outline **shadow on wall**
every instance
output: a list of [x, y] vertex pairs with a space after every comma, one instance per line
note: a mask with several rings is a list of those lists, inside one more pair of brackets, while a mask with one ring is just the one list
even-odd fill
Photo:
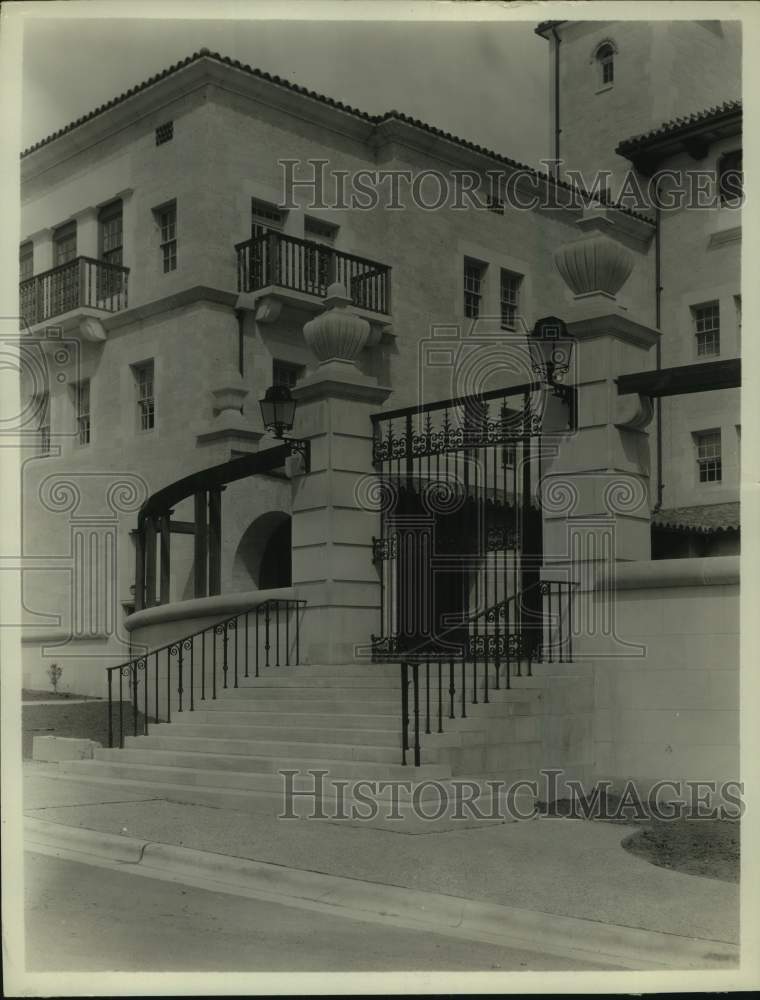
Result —
[[291, 535], [291, 516], [283, 511], [273, 511], [261, 515], [250, 524], [243, 535], [234, 556], [231, 578], [233, 592], [254, 589], [270, 589], [290, 586], [292, 578]]

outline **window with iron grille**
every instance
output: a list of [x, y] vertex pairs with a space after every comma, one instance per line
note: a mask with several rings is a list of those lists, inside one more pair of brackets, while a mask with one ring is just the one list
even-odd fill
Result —
[[140, 431], [149, 431], [154, 429], [156, 418], [156, 409], [154, 387], [154, 362], [151, 360], [132, 366], [137, 392], [138, 424]]
[[505, 329], [516, 329], [517, 323], [519, 300], [519, 292], [522, 276], [502, 268], [500, 282], [501, 327]]
[[51, 447], [50, 432], [50, 404], [49, 393], [46, 391], [39, 394], [36, 398], [36, 404], [38, 416], [37, 430], [38, 434], [38, 452], [42, 457], [50, 454]]
[[709, 431], [699, 432], [694, 435], [697, 456], [698, 476], [698, 482], [703, 483], [720, 482], [722, 478], [721, 435], [720, 430], [711, 430]]
[[602, 86], [606, 86], [611, 85], [614, 81], [614, 58], [615, 54], [613, 46], [607, 43], [600, 46], [596, 54], [599, 77], [599, 81]]
[[743, 193], [743, 160], [742, 149], [726, 152], [718, 161], [718, 186], [720, 202], [723, 205], [729, 205], [741, 202]]
[[273, 359], [273, 366], [272, 381], [274, 385], [281, 386], [285, 386], [292, 389], [303, 374], [305, 366], [283, 361], [278, 359]]
[[73, 388], [75, 405], [78, 445], [83, 446], [89, 445], [91, 438], [90, 389], [90, 380], [86, 379], [74, 384]]
[[163, 273], [167, 273], [177, 269], [177, 212], [176, 203], [172, 202], [153, 211], [160, 231], [160, 247]]
[[156, 147], [173, 139], [173, 121], [169, 121], [159, 126], [155, 129], [155, 141]]
[[485, 270], [485, 265], [475, 261], [465, 260], [464, 265], [464, 306], [465, 316], [469, 318], [476, 318], [480, 315], [482, 298], [482, 289]]
[[33, 276], [34, 269], [33, 264], [33, 245], [30, 241], [21, 245], [19, 252], [20, 280], [22, 281], [27, 280]]
[[719, 303], [715, 301], [696, 306], [692, 308], [695, 335], [696, 339], [697, 356], [715, 356], [720, 354], [720, 322]]

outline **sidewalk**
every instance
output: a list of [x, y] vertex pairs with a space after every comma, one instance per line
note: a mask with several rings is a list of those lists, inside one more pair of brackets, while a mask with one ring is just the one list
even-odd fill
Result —
[[492, 904], [712, 941], [738, 942], [739, 891], [736, 885], [657, 868], [625, 851], [620, 845], [632, 828], [616, 824], [557, 819], [543, 819], [413, 836], [325, 821], [277, 820], [271, 813], [259, 815], [175, 802], [54, 777], [54, 765], [24, 764], [24, 815], [38, 820], [280, 866]]

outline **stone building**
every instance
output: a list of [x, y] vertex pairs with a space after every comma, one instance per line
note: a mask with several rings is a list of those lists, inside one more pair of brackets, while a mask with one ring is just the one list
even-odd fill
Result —
[[[680, 22], [663, 24], [550, 22], [542, 26], [562, 101], [549, 115], [564, 163], [555, 177], [393, 111], [375, 117], [204, 49], [36, 144], [22, 155], [21, 311], [25, 325], [24, 580], [24, 676], [27, 686], [44, 688], [51, 660], [63, 667], [62, 688], [102, 695], [105, 667], [166, 646], [166, 664], [156, 656], [108, 677], [133, 691], [149, 717], [165, 718], [163, 686], [178, 655], [180, 707], [184, 653], [173, 643], [227, 616], [245, 614], [245, 636], [224, 634], [224, 685], [248, 638], [249, 612], [267, 599], [266, 623], [303, 662], [326, 667], [366, 660], [375, 635], [375, 656], [395, 666], [404, 655], [393, 634], [402, 619], [424, 633], [421, 605], [402, 608], [404, 534], [375, 495], [412, 479], [478, 505], [487, 547], [467, 553], [469, 569], [442, 569], [428, 610], [436, 620], [509, 602], [539, 586], [540, 566], [525, 557], [528, 537], [542, 539], [530, 556], [556, 574], [555, 600], [566, 603], [571, 580], [592, 613], [598, 582], [611, 567], [633, 564], [623, 590], [670, 588], [683, 585], [701, 608], [710, 583], [735, 597], [736, 559], [679, 570], [668, 557], [738, 551], [738, 393], [735, 370], [702, 369], [696, 396], [669, 369], [740, 356], [739, 214], [730, 191], [713, 210], [668, 212], [614, 198], [615, 186], [630, 165], [643, 180], [659, 167], [736, 165], [741, 123], [736, 39], [732, 27]], [[597, 700], [580, 670], [581, 708], [555, 698], [553, 719], [527, 741], [526, 774], [561, 745], [564, 762], [584, 776], [658, 773], [653, 757], [626, 756], [610, 733], [611, 704]], [[564, 385], [554, 384], [528, 347], [538, 319], [575, 345]], [[258, 405], [271, 385], [287, 387], [296, 403], [293, 447], [270, 438]], [[610, 193], [585, 204], [563, 172], [572, 167], [612, 169]], [[510, 657], [527, 651], [503, 641], [511, 626], [508, 610], [503, 637], [483, 647], [474, 690]], [[577, 657], [610, 656], [608, 640], [573, 627]], [[474, 539], [447, 510], [426, 508], [426, 525]], [[441, 730], [444, 686], [440, 665], [426, 693]], [[199, 655], [190, 640], [184, 696], [197, 699]], [[727, 745], [716, 774], [734, 776], [735, 749], [728, 725], [716, 741]], [[688, 54], [697, 45], [710, 68], [695, 82]], [[459, 772], [488, 771], [483, 759], [461, 751]], [[463, 445], [439, 447], [451, 420], [461, 424]], [[701, 743], [691, 730], [681, 740], [686, 757]], [[471, 437], [487, 457], [469, 466]], [[528, 660], [541, 660], [540, 637], [528, 649]], [[733, 645], [705, 612], [706, 627]], [[641, 620], [626, 643], [648, 634]], [[663, 104], [660, 82], [679, 99]], [[646, 55], [648, 92], [638, 85]], [[624, 596], [615, 605], [631, 628]], [[390, 191], [390, 174], [409, 179]]]

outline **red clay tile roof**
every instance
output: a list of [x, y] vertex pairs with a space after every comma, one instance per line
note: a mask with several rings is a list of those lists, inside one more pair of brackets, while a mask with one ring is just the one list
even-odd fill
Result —
[[620, 142], [616, 149], [617, 153], [625, 156], [664, 138], [674, 138], [697, 127], [742, 114], [742, 101], [737, 99], [685, 116], [676, 118], [651, 130]]
[[740, 502], [727, 502], [710, 505], [699, 505], [661, 510], [652, 516], [653, 527], [672, 530], [708, 534], [740, 529]]
[[[35, 143], [20, 154], [23, 158], [74, 129], [201, 58], [210, 58], [236, 69], [345, 112], [376, 126], [395, 119], [445, 139], [460, 146], [521, 170], [531, 173], [534, 177], [549, 180], [549, 175], [504, 155], [394, 110], [378, 115], [371, 115], [344, 103], [293, 83], [286, 79], [260, 70], [207, 49], [203, 48], [121, 94], [71, 123]], [[656, 224], [652, 218], [621, 205], [610, 205], [615, 209], [652, 225]], [[558, 179], [555, 185], [569, 191], [574, 190], [573, 185]]]

